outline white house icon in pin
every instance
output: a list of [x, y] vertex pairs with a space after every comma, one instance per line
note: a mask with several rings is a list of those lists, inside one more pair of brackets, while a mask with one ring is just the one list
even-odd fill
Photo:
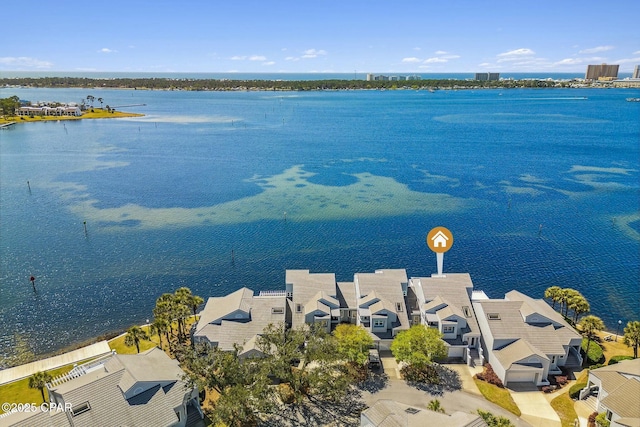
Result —
[[445, 248], [447, 247], [447, 243], [449, 239], [442, 231], [438, 231], [431, 239], [433, 242], [433, 246], [436, 247]]

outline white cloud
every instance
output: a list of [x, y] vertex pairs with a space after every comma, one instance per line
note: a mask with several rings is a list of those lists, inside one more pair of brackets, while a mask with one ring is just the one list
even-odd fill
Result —
[[103, 48], [97, 51], [100, 53], [108, 53], [106, 54], [113, 53], [117, 53], [117, 50], [115, 50], [107, 48]]
[[633, 52], [633, 55], [640, 55], [640, 50]]
[[502, 53], [497, 55], [498, 59], [499, 57], [498, 62], [512, 61], [519, 60], [523, 57], [535, 55], [535, 53], [533, 50], [526, 48], [521, 48]]
[[242, 55], [235, 55], [230, 58], [231, 60], [238, 61], [248, 60], [251, 61], [266, 61], [267, 59], [265, 56], [261, 55], [254, 55], [250, 56]]
[[413, 50], [415, 51], [419, 51], [422, 49], [419, 47], [414, 47]]
[[584, 62], [583, 59], [577, 58], [565, 58], [555, 63], [554, 65], [571, 65], [580, 64]]
[[461, 57], [459, 55], [455, 55], [445, 54], [440, 56], [428, 58], [422, 62], [426, 64], [431, 63], [445, 63], [452, 59], [456, 59]]
[[444, 55], [448, 53], [445, 51], [439, 50], [435, 52], [433, 52], [437, 55]]
[[261, 65], [265, 65], [270, 66], [275, 64], [275, 62], [273, 61], [266, 61], [268, 62], [262, 62], [264, 63]]
[[636, 57], [634, 58], [624, 58], [613, 61], [613, 63], [620, 64], [627, 64], [631, 63], [632, 64], [636, 64], [640, 63], [640, 57]]
[[309, 49], [305, 51], [303, 56], [302, 54], [302, 58], [314, 58], [321, 55], [325, 55], [328, 53], [324, 50]]
[[26, 57], [0, 57], [0, 65], [16, 67], [23, 68], [21, 67], [34, 68], [49, 68], [53, 65], [51, 62], [40, 60], [36, 58]]
[[579, 51], [580, 54], [590, 54], [602, 52], [607, 51], [614, 49], [614, 46], [597, 46], [599, 47], [590, 48], [582, 50]]
[[414, 57], [406, 57], [408, 58], [403, 58], [401, 62], [406, 63], [418, 63], [422, 61], [418, 58]]

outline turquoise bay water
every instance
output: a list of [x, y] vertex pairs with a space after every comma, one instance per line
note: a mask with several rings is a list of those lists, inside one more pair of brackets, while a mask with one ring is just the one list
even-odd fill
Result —
[[[590, 301], [593, 312], [614, 329], [617, 322], [640, 318], [639, 264], [640, 222], [638, 199], [640, 105], [624, 99], [639, 96], [638, 90], [550, 90], [285, 92], [159, 92], [126, 90], [2, 89], [0, 98], [16, 94], [23, 100], [79, 101], [90, 93], [111, 106], [146, 104], [122, 109], [143, 112], [143, 118], [23, 124], [0, 132], [0, 354], [8, 349], [15, 333], [27, 338], [37, 352], [44, 352], [149, 319], [156, 297], [184, 285], [203, 297], [223, 295], [244, 285], [256, 290], [283, 288], [286, 268], [303, 268], [318, 272], [335, 272], [339, 281], [351, 280], [354, 273], [383, 268], [406, 268], [410, 277], [435, 273], [435, 255], [429, 252], [423, 239], [432, 227], [443, 224], [455, 234], [455, 247], [445, 255], [445, 272], [469, 272], [476, 286], [495, 298], [514, 288], [539, 298], [549, 285], [578, 288]], [[28, 280], [36, 276], [36, 294]]]

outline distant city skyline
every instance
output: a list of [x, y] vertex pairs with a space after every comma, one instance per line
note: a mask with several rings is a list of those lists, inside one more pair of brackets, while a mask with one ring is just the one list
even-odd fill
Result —
[[4, 42], [0, 54], [0, 78], [3, 71], [62, 72], [146, 72], [333, 73], [371, 73], [584, 72], [589, 64], [620, 64], [620, 73], [631, 73], [640, 62], [640, 31], [637, 24], [640, 4], [632, 1], [612, 9], [590, 0], [579, 4], [544, 0], [524, 3], [497, 0], [480, 3], [471, 1], [435, 2], [412, 0], [396, 3], [373, 0], [340, 2], [334, 0], [311, 2], [297, 0], [217, 2], [200, 0], [142, 2], [114, 0], [106, 3], [71, 0], [63, 3], [37, 2], [20, 6], [20, 12], [3, 21]]

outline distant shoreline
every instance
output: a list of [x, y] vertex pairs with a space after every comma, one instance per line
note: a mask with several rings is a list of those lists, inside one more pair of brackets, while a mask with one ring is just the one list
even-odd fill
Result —
[[489, 89], [534, 88], [613, 88], [612, 82], [591, 82], [580, 79], [525, 78], [520, 80], [508, 79], [485, 81], [469, 79], [459, 79], [441, 78], [406, 80], [405, 79], [385, 80], [332, 79], [320, 80], [222, 79], [162, 78], [115, 78], [107, 79], [80, 77], [24, 77], [20, 78], [0, 78], [0, 87], [60, 88], [108, 89], [153, 90], [218, 91], [307, 91], [330, 90], [430, 90]]

